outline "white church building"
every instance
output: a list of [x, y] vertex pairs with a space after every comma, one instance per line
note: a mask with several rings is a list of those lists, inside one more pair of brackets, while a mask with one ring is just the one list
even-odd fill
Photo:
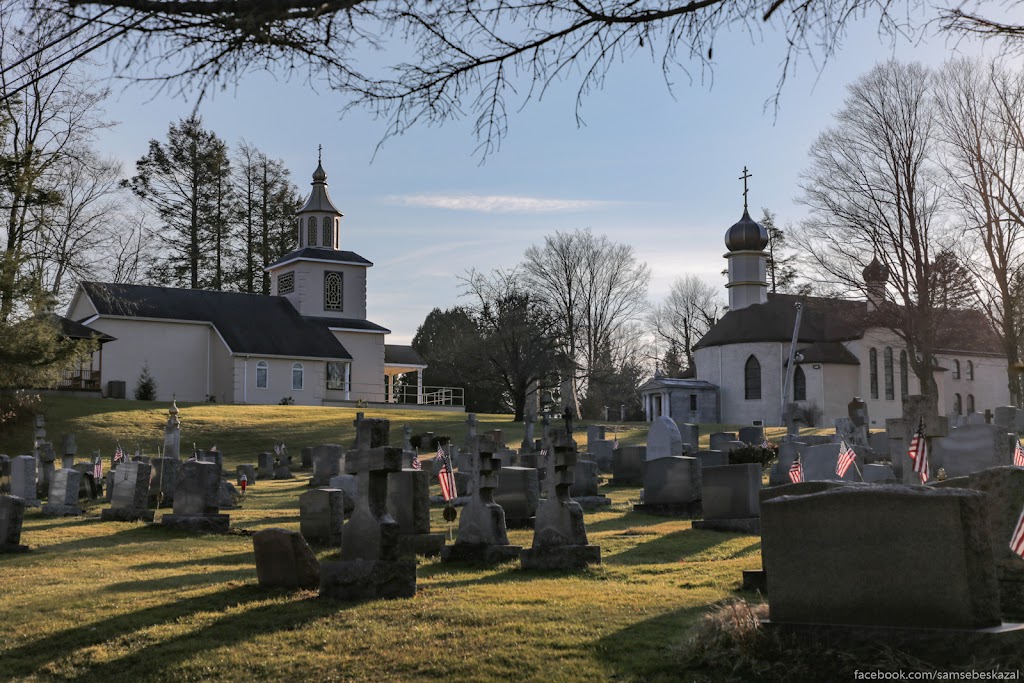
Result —
[[309, 198], [297, 214], [298, 248], [266, 268], [272, 286], [270, 295], [92, 282], [80, 283], [65, 317], [112, 337], [94, 355], [91, 371], [93, 385], [101, 387], [104, 395], [119, 394], [119, 383], [130, 398], [145, 366], [156, 381], [158, 400], [203, 401], [250, 404], [277, 404], [284, 400], [303, 405], [327, 405], [361, 401], [379, 403], [395, 402], [395, 377], [416, 372], [415, 404], [430, 402], [423, 389], [425, 363], [411, 347], [384, 343], [389, 330], [367, 318], [367, 270], [374, 264], [358, 254], [341, 249], [341, 213], [329, 198], [324, 168], [318, 163]]
[[[871, 427], [884, 428], [886, 418], [901, 417], [903, 396], [920, 393], [920, 383], [908, 364], [906, 348], [892, 331], [873, 322], [874, 301], [821, 298], [769, 293], [766, 274], [768, 234], [745, 210], [741, 219], [726, 232], [729, 310], [694, 347], [695, 376], [688, 379], [652, 378], [641, 389], [647, 420], [664, 414], [680, 422], [713, 422], [747, 425], [760, 421], [767, 426], [783, 424], [783, 387], [799, 302], [803, 310], [797, 339], [795, 369], [785, 402], [795, 402], [814, 418], [817, 426], [831, 426], [836, 418], [848, 416], [848, 403], [856, 396], [866, 401]], [[988, 321], [979, 311], [945, 311], [954, 318], [940, 342], [935, 372], [940, 408], [950, 418], [1009, 404], [1007, 360]], [[886, 268], [876, 259], [863, 272], [867, 291], [881, 298], [888, 276]]]

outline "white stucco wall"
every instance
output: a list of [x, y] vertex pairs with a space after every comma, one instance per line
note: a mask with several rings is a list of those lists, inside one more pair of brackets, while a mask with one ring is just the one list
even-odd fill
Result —
[[[325, 361], [306, 359], [288, 359], [253, 355], [248, 356], [237, 356], [233, 357], [234, 391], [234, 403], [274, 405], [279, 404], [283, 398], [290, 397], [296, 405], [322, 405], [325, 392]], [[256, 373], [259, 362], [267, 362], [268, 380], [266, 389], [257, 387]], [[292, 383], [292, 370], [295, 363], [301, 364], [303, 372], [302, 389], [294, 389]]]
[[[333, 316], [360, 319], [366, 319], [367, 267], [362, 266], [315, 262], [300, 259], [270, 271], [271, 281], [271, 295], [277, 295], [277, 275], [293, 271], [295, 275], [295, 289], [293, 293], [285, 295], [299, 311], [302, 315], [315, 316]], [[335, 271], [343, 273], [343, 311], [324, 310], [324, 275], [325, 271]]]
[[[968, 396], [973, 395], [975, 412], [984, 413], [986, 409], [993, 410], [999, 406], [1009, 405], [1008, 366], [1006, 359], [988, 356], [957, 354], [942, 354], [938, 356], [940, 364], [948, 370], [940, 374], [940, 406], [943, 406], [948, 416], [954, 416], [955, 393], [961, 395], [962, 414], [968, 414]], [[958, 360], [960, 364], [960, 378], [955, 380], [953, 370], [953, 360]], [[974, 380], [968, 379], [968, 362], [974, 363]]]
[[[755, 420], [764, 420], [767, 425], [781, 424], [781, 395], [783, 379], [782, 367], [787, 357], [783, 350], [790, 345], [776, 342], [760, 342], [756, 343], [735, 344], [698, 349], [695, 353], [697, 369], [697, 379], [709, 381], [720, 386], [721, 416], [724, 423], [749, 424]], [[744, 399], [744, 370], [747, 359], [751, 354], [756, 355], [761, 367], [761, 400]]]
[[334, 331], [335, 335], [352, 356], [351, 389], [350, 399], [354, 401], [360, 399], [373, 402], [381, 402], [385, 401], [384, 386], [384, 334], [377, 333]]

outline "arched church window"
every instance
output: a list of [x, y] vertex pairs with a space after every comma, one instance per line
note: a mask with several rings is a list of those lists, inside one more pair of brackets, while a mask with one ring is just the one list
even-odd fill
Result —
[[886, 347], [883, 353], [885, 392], [885, 396], [886, 400], [894, 400], [895, 396], [894, 379], [893, 352], [892, 347]]
[[304, 382], [304, 371], [302, 363], [295, 362], [292, 367], [292, 390], [302, 390]]
[[315, 217], [309, 217], [307, 225], [307, 246], [316, 246], [317, 242], [316, 240], [317, 230], [316, 221]]
[[744, 377], [745, 400], [757, 400], [761, 399], [761, 370], [760, 363], [753, 354], [745, 362]]
[[966, 369], [966, 380], [974, 380], [974, 368], [973, 361], [969, 360], [968, 359]]
[[322, 224], [322, 245], [326, 247], [332, 247], [334, 242], [332, 226], [333, 220], [329, 217], [324, 217]]
[[956, 415], [962, 415], [962, 399], [960, 393], [955, 393], [953, 397], [953, 413]]
[[953, 362], [952, 375], [952, 379], [957, 380], [961, 379], [961, 371], [960, 364], [958, 360], [954, 359]]
[[268, 388], [268, 364], [264, 361], [259, 361], [256, 365], [256, 388], [260, 389], [264, 389]]
[[906, 397], [909, 393], [909, 373], [907, 352], [903, 349], [900, 353], [900, 385], [901, 397]]
[[872, 399], [879, 399], [878, 380], [878, 366], [877, 349], [872, 347], [869, 351], [869, 369], [870, 391], [870, 395]]
[[975, 413], [975, 399], [973, 394], [967, 394], [967, 413]]
[[793, 380], [793, 401], [802, 401], [806, 400], [806, 379], [805, 374], [801, 366], [797, 366], [794, 373]]
[[335, 310], [339, 311], [343, 310], [343, 273], [334, 271], [327, 271], [324, 276], [324, 310]]

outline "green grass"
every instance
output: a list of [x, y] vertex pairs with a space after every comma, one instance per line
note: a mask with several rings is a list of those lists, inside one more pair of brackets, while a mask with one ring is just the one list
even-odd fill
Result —
[[[709, 609], [737, 595], [742, 570], [760, 566], [758, 537], [693, 530], [688, 521], [632, 513], [638, 489], [603, 486], [612, 508], [586, 515], [590, 542], [602, 546], [602, 565], [574, 574], [524, 572], [514, 563], [492, 568], [444, 565], [435, 560], [419, 560], [417, 595], [414, 599], [347, 604], [320, 598], [312, 591], [266, 591], [257, 586], [250, 534], [265, 527], [299, 528], [297, 501], [306, 479], [255, 483], [239, 509], [231, 511], [232, 534], [201, 537], [140, 524], [106, 523], [97, 519], [102, 504], [89, 504], [86, 517], [58, 519], [28, 511], [21, 540], [32, 552], [0, 557], [0, 680], [35, 681], [436, 681], [656, 681], [747, 679], [756, 666], [737, 671], [726, 649], [736, 647], [733, 640], [717, 640], [717, 656], [694, 656], [691, 635]], [[279, 437], [294, 446], [351, 439], [353, 410], [315, 408], [185, 405], [181, 413], [183, 440], [219, 444], [233, 462], [241, 462]], [[74, 429], [82, 452], [100, 447], [109, 456], [111, 438], [157, 442], [167, 407], [123, 401], [74, 401], [59, 399], [47, 403], [50, 436]], [[384, 416], [462, 440], [465, 416], [439, 413], [366, 411], [368, 416]], [[523, 433], [505, 416], [481, 416], [481, 430], [501, 426], [512, 443]], [[22, 452], [31, 430], [3, 436], [0, 451]], [[625, 425], [619, 440], [633, 444], [643, 439], [643, 425]], [[511, 530], [511, 543], [530, 546], [532, 531]], [[436, 508], [431, 519], [435, 531], [447, 528]], [[316, 547], [321, 560], [332, 558], [337, 549]]]

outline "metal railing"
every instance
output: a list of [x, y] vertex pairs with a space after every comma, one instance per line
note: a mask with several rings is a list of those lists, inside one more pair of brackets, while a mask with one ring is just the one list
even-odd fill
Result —
[[101, 376], [99, 371], [87, 368], [82, 369], [78, 368], [64, 369], [61, 377], [58, 381], [56, 387], [59, 390], [76, 391], [74, 390], [87, 391], [99, 391], [101, 384]]
[[[351, 383], [345, 400], [357, 401], [362, 400], [377, 403], [420, 405], [451, 406], [465, 406], [465, 393], [463, 387], [423, 386], [420, 391], [415, 384], [397, 384], [391, 389], [386, 385]], [[344, 390], [335, 389], [331, 392], [343, 392]]]

